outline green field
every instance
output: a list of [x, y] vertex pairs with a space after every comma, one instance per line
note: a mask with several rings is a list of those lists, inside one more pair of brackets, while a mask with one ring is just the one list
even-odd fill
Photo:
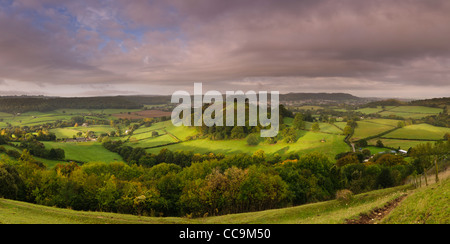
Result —
[[398, 148], [402, 149], [407, 150], [411, 147], [417, 146], [418, 144], [422, 144], [428, 142], [426, 141], [409, 140], [393, 139], [376, 138], [368, 141], [368, 144], [371, 145], [376, 145], [376, 142], [380, 139], [385, 147], [393, 148], [397, 149]]
[[431, 185], [427, 187], [416, 189], [414, 193], [409, 196], [385, 218], [380, 222], [384, 224], [450, 224], [450, 179], [446, 179], [438, 184]]
[[443, 111], [443, 109], [441, 108], [436, 108], [421, 106], [398, 106], [388, 110], [392, 112], [405, 113], [413, 113], [432, 114], [437, 114]]
[[163, 134], [163, 135], [160, 134], [159, 136], [152, 138], [152, 137], [144, 139], [139, 139], [141, 140], [135, 142], [132, 138], [127, 144], [128, 145], [134, 147], [141, 147], [145, 148], [159, 146], [177, 142], [173, 137], [167, 134]]
[[357, 122], [358, 126], [355, 128], [353, 137], [352, 138], [353, 140], [357, 140], [365, 138], [376, 135], [395, 128], [396, 127], [390, 124], [393, 123], [398, 123], [398, 121], [394, 120], [383, 120], [376, 119], [372, 120], [367, 120], [359, 121]]
[[419, 139], [436, 140], [440, 140], [444, 138], [445, 133], [450, 133], [450, 128], [439, 127], [426, 124], [414, 124], [416, 125], [411, 125], [398, 129], [383, 136], [385, 138], [408, 139]]
[[46, 112], [39, 112], [35, 111], [31, 112], [27, 112], [15, 115], [7, 113], [0, 112], [0, 118], [4, 120], [0, 123], [0, 127], [6, 127], [6, 123], [9, 123], [13, 126], [30, 126], [56, 122], [57, 120], [64, 121], [69, 121], [72, 117], [81, 115], [89, 119], [107, 120], [118, 119], [111, 115], [115, 114], [142, 111], [138, 109], [94, 109], [58, 109], [58, 110]]
[[98, 136], [103, 133], [111, 133], [109, 132], [116, 130], [108, 125], [91, 125], [87, 127], [80, 126], [76, 127], [72, 127], [58, 128], [52, 129], [49, 131], [55, 133], [55, 134], [58, 139], [62, 139], [73, 138], [73, 136], [76, 136], [80, 132], [85, 133], [89, 131], [90, 131], [94, 132], [96, 136]]
[[[344, 136], [340, 135], [321, 133], [320, 132], [316, 133], [307, 131], [299, 131], [299, 136], [301, 136], [297, 142], [289, 144], [284, 142], [278, 142], [275, 144], [269, 144], [262, 142], [256, 146], [249, 146], [245, 139], [235, 140], [215, 140], [203, 139], [188, 141], [172, 145], [166, 146], [169, 150], [176, 151], [181, 150], [192, 151], [198, 153], [221, 153], [226, 154], [253, 153], [260, 149], [265, 151], [266, 154], [270, 154], [277, 153], [281, 155], [294, 152], [306, 153], [311, 152], [318, 152], [323, 153], [331, 158], [335, 155], [349, 150], [348, 145], [343, 141]], [[147, 150], [147, 152], [158, 153], [162, 148], [153, 148]], [[321, 142], [324, 138], [326, 142]]]
[[[299, 138], [297, 142], [290, 144], [280, 141], [275, 144], [268, 144], [263, 140], [256, 146], [247, 145], [246, 139], [228, 140], [190, 139], [198, 133], [195, 127], [176, 127], [169, 121], [155, 123], [148, 127], [141, 126], [130, 135], [125, 135], [111, 139], [124, 141], [127, 146], [147, 148], [147, 152], [158, 153], [163, 147], [174, 151], [185, 150], [201, 153], [209, 153], [207, 152], [230, 154], [245, 153], [253, 153], [260, 149], [269, 154], [277, 153], [281, 155], [291, 153], [321, 152], [333, 159], [336, 154], [350, 150], [344, 140], [343, 130], [346, 126], [347, 122], [336, 122], [332, 124], [319, 122], [320, 132], [315, 133], [311, 131], [312, 122], [305, 122], [305, 131], [297, 131]], [[450, 129], [424, 124], [416, 124], [397, 129], [398, 122], [402, 120], [376, 118], [378, 119], [367, 119], [359, 121], [351, 140], [354, 141], [365, 138], [372, 138], [380, 134], [379, 138], [369, 139], [369, 145], [374, 146], [377, 140], [381, 140], [386, 147], [407, 149], [428, 140], [433, 141], [442, 139], [445, 133], [449, 133]], [[112, 114], [122, 114], [139, 110], [113, 109], [61, 109], [45, 113], [39, 112], [28, 112], [17, 115], [0, 112], [0, 116], [3, 120], [0, 125], [5, 127], [7, 122], [15, 126], [26, 126], [42, 124], [59, 120], [70, 120], [73, 116], [81, 115], [91, 119], [113, 120]], [[86, 162], [93, 161], [115, 162], [123, 160], [115, 153], [109, 152], [98, 142], [76, 143], [44, 142], [47, 148], [55, 147], [64, 149], [66, 153], [66, 159]], [[404, 117], [408, 115], [426, 116], [442, 112], [442, 108], [435, 108], [420, 106], [387, 106], [383, 108], [379, 106], [375, 108], [363, 108], [356, 110], [364, 114], [376, 113], [389, 113]], [[108, 125], [90, 125], [86, 127], [80, 126], [76, 127], [54, 128], [49, 131], [56, 134], [58, 139], [71, 138], [82, 132], [84, 137], [87, 131], [93, 131], [96, 136], [116, 130]], [[325, 107], [307, 105], [299, 108], [304, 109], [317, 110]], [[293, 118], [284, 118], [284, 123], [288, 126], [292, 126]], [[158, 136], [153, 136], [151, 132], [158, 132]], [[48, 161], [49, 166], [55, 164]], [[128, 128], [120, 128], [124, 131]]]
[[[338, 128], [339, 128], [334, 125], [327, 123], [319, 122], [320, 132], [335, 134], [341, 134], [344, 132]], [[309, 122], [305, 122], [305, 129], [310, 131], [313, 123]]]
[[377, 106], [377, 108], [367, 108], [357, 109], [356, 111], [360, 112], [364, 114], [373, 114], [378, 113], [384, 110], [382, 108], [381, 106]]
[[62, 148], [65, 152], [65, 160], [71, 160], [85, 162], [108, 162], [123, 161], [123, 159], [117, 154], [109, 151], [103, 147], [101, 143], [95, 142], [43, 142], [46, 148]]
[[[379, 114], [383, 116], [398, 116], [402, 117], [406, 119], [419, 119], [423, 118], [427, 116], [434, 115], [438, 114], [443, 111], [442, 108], [436, 108], [421, 106], [386, 106], [383, 108], [382, 106], [378, 106], [375, 108], [361, 108], [354, 111], [356, 111], [367, 115], [370, 114]], [[342, 109], [336, 109], [334, 110], [344, 112], [348, 110]]]
[[[171, 121], [165, 121], [163, 122], [156, 123], [149, 127], [142, 127], [134, 131], [133, 134], [129, 137], [129, 141], [127, 144], [133, 147], [141, 147], [145, 148], [159, 146], [182, 141], [185, 141], [188, 137], [193, 136], [197, 133], [195, 128], [182, 126], [178, 127], [174, 126]], [[158, 136], [154, 137], [151, 135], [154, 131], [158, 132]]]
[[441, 108], [435, 108], [420, 106], [396, 106], [398, 107], [394, 107], [386, 109], [386, 111], [380, 112], [379, 113], [380, 115], [385, 116], [399, 116], [405, 118], [418, 119], [423, 118], [427, 116], [434, 115], [438, 114], [443, 111]]

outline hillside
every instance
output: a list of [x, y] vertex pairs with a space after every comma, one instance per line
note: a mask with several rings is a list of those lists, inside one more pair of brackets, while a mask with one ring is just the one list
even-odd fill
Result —
[[357, 100], [361, 100], [361, 98], [345, 93], [290, 93], [286, 94], [280, 94], [280, 100], [283, 101], [292, 101], [311, 100], [323, 100], [338, 101]]
[[[357, 195], [349, 202], [341, 202], [334, 200], [286, 208], [263, 211], [193, 219], [188, 218], [168, 217], [163, 218], [151, 217], [142, 217], [133, 215], [98, 212], [88, 212], [57, 208], [4, 199], [0, 198], [0, 224], [324, 224], [357, 223], [406, 224], [446, 224], [450, 223], [450, 207], [448, 203], [450, 199], [450, 177], [439, 183], [416, 189], [411, 190], [409, 186], [402, 186], [369, 192]], [[373, 212], [383, 214], [384, 218], [361, 222], [362, 217], [373, 216]]]
[[119, 214], [99, 212], [88, 212], [71, 210], [44, 206], [22, 202], [4, 199], [0, 199], [0, 223], [7, 224], [39, 224], [43, 223], [48, 224], [157, 224], [268, 224], [325, 223], [344, 223], [346, 219], [352, 218], [356, 218], [360, 213], [369, 211], [374, 208], [382, 206], [388, 202], [401, 196], [410, 186], [400, 186], [356, 195], [351, 202], [344, 203], [334, 200], [286, 208], [247, 213], [226, 215], [222, 216], [190, 219], [189, 218], [167, 217], [163, 218], [151, 217], [141, 217], [133, 215]]
[[442, 181], [438, 184], [434, 184], [427, 187], [417, 189], [404, 200], [384, 219], [380, 222], [384, 224], [450, 224], [450, 178], [447, 179]]

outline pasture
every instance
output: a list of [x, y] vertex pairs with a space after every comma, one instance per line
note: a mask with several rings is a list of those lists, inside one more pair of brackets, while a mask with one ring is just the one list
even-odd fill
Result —
[[83, 162], [110, 162], [123, 161], [123, 159], [117, 154], [109, 151], [103, 147], [101, 143], [95, 142], [43, 142], [46, 148], [62, 148], [65, 152], [65, 159]]
[[[297, 152], [301, 153], [318, 152], [325, 154], [334, 160], [334, 156], [339, 153], [347, 151], [351, 148], [343, 141], [344, 136], [342, 135], [305, 131], [299, 131], [300, 138], [294, 143], [288, 143], [280, 141], [275, 144], [269, 144], [265, 142], [261, 142], [256, 146], [251, 146], [247, 145], [246, 139], [224, 140], [217, 140], [201, 139], [186, 141], [176, 144], [165, 146], [163, 147], [173, 151], [185, 150], [200, 153], [218, 153], [229, 154], [248, 153], [252, 154], [258, 150], [263, 150], [267, 154], [272, 154], [277, 153], [280, 155]], [[162, 148], [162, 147], [148, 149], [145, 151], [157, 154]]]
[[[407, 150], [411, 147], [417, 146], [419, 144], [426, 143], [427, 141], [410, 140], [392, 139], [379, 138], [375, 138], [368, 141], [368, 144], [371, 145], [376, 145], [376, 143], [379, 139], [382, 142], [385, 147], [393, 148], [397, 149], [398, 148], [405, 150]], [[383, 152], [385, 150], [384, 148]]]
[[383, 138], [389, 138], [417, 140], [443, 140], [445, 133], [450, 133], [450, 128], [439, 127], [426, 124], [415, 124], [413, 125], [409, 125], [391, 132], [383, 136]]
[[387, 120], [381, 120], [375, 119], [373, 120], [368, 120], [358, 121], [357, 124], [358, 126], [355, 128], [352, 140], [356, 141], [357, 140], [362, 139], [376, 135], [380, 134], [389, 130], [391, 130], [395, 128], [397, 128], [389, 123], [397, 123], [399, 122], [395, 120], [391, 121]]
[[[176, 127], [169, 121], [155, 123], [148, 127], [141, 126], [131, 134], [126, 134], [127, 127], [121, 127], [122, 136], [110, 139], [124, 141], [126, 146], [146, 148], [147, 152], [158, 153], [163, 147], [174, 151], [185, 150], [201, 153], [211, 152], [228, 154], [247, 153], [251, 154], [259, 150], [263, 150], [268, 154], [277, 153], [281, 155], [292, 153], [322, 152], [333, 159], [336, 154], [350, 150], [344, 139], [343, 130], [348, 123], [339, 120], [333, 124], [319, 122], [320, 132], [311, 132], [312, 122], [305, 122], [305, 130], [298, 130], [298, 142], [288, 144], [282, 140], [275, 144], [269, 144], [262, 139], [256, 147], [247, 145], [246, 139], [228, 140], [190, 139], [198, 133], [196, 127]], [[424, 124], [411, 124], [411, 120], [407, 122], [408, 125], [402, 128], [397, 128], [399, 120], [382, 118], [359, 120], [351, 140], [355, 141], [360, 139], [378, 137], [368, 141], [369, 145], [374, 146], [377, 140], [381, 140], [386, 147], [407, 149], [424, 141], [442, 140], [445, 133], [450, 133], [450, 129]], [[170, 113], [159, 110], [161, 106], [147, 106], [148, 110], [132, 109], [60, 109], [46, 113], [38, 112], [28, 112], [16, 115], [5, 113], [0, 113], [0, 127], [6, 127], [8, 123], [14, 126], [30, 126], [59, 121], [67, 121], [76, 116], [84, 116], [88, 119], [99, 120], [115, 120], [119, 118], [140, 118], [170, 115]], [[114, 162], [122, 160], [119, 155], [108, 151], [102, 147], [101, 143], [93, 142], [74, 143], [44, 142], [46, 147], [63, 148], [66, 153], [66, 159], [85, 162], [94, 161]], [[393, 115], [408, 118], [419, 118], [440, 113], [443, 109], [420, 106], [379, 106], [375, 108], [362, 108], [355, 110], [365, 114]], [[60, 139], [67, 139], [75, 137], [84, 137], [88, 131], [94, 132], [95, 137], [117, 130], [109, 125], [90, 125], [86, 127], [81, 126], [49, 129]], [[321, 106], [306, 105], [298, 108], [312, 111], [325, 108]], [[285, 125], [292, 126], [293, 118], [284, 118]], [[313, 114], [314, 119], [319, 115]], [[53, 165], [54, 161], [47, 164]], [[152, 134], [157, 131], [157, 135]]]
[[[168, 121], [161, 122], [153, 124], [149, 127], [142, 127], [134, 131], [132, 135], [128, 137], [127, 145], [134, 147], [142, 147], [144, 148], [160, 146], [168, 144], [173, 143], [184, 141], [190, 136], [193, 136], [197, 133], [195, 128], [182, 126], [178, 127], [174, 126], [170, 120]], [[158, 134], [156, 137], [151, 134], [156, 131]]]
[[[341, 128], [328, 123], [319, 122], [319, 124], [320, 132], [334, 134], [341, 134], [344, 132], [340, 129]], [[311, 130], [312, 124], [314, 123], [309, 122], [305, 122], [305, 130]]]
[[94, 133], [97, 137], [101, 134], [106, 133], [107, 134], [114, 130], [116, 130], [108, 125], [91, 125], [87, 127], [77, 126], [79, 127], [72, 127], [58, 128], [52, 129], [49, 131], [55, 133], [55, 134], [58, 139], [62, 139], [73, 138], [73, 136], [77, 136], [77, 133], [82, 132], [80, 133], [85, 133], [89, 131], [95, 132]]
[[438, 114], [444, 110], [440, 108], [435, 108], [420, 106], [397, 106], [392, 108], [391, 108], [384, 110], [386, 111], [379, 112], [380, 115], [385, 116], [398, 116], [402, 117], [406, 119], [410, 118], [411, 119], [419, 119], [432, 115], [434, 115]]

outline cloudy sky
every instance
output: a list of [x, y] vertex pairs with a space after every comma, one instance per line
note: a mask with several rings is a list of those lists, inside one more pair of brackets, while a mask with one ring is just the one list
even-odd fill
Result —
[[146, 94], [171, 94], [176, 90], [193, 91], [193, 82], [202, 82], [204, 90], [243, 90], [293, 92], [345, 92], [364, 97], [372, 96], [420, 98], [450, 96], [450, 0], [363, 0], [163, 0], [0, 0], [0, 95], [15, 95], [20, 94], [37, 95], [80, 96]]

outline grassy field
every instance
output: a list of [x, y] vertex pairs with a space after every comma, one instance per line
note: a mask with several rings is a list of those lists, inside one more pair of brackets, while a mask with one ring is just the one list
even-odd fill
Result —
[[368, 144], [371, 145], [376, 145], [377, 140], [381, 140], [384, 146], [397, 149], [398, 148], [402, 149], [407, 150], [411, 147], [413, 147], [419, 144], [426, 143], [427, 141], [408, 140], [394, 139], [376, 138], [368, 141]]
[[58, 139], [74, 138], [72, 137], [75, 136], [80, 132], [85, 133], [89, 131], [93, 131], [97, 136], [103, 133], [111, 133], [109, 132], [116, 130], [108, 125], [91, 125], [87, 127], [77, 126], [79, 127], [72, 127], [58, 128], [52, 129], [49, 131], [55, 133], [55, 134]]
[[[339, 128], [331, 124], [327, 123], [319, 122], [320, 133], [321, 132], [335, 134], [341, 134], [344, 132], [338, 128]], [[310, 122], [305, 122], [305, 129], [307, 130], [311, 130], [312, 124], [314, 123]]]
[[355, 218], [361, 213], [369, 211], [377, 207], [381, 207], [387, 202], [400, 196], [410, 186], [400, 186], [400, 187], [385, 189], [356, 195], [351, 202], [345, 204], [335, 200], [292, 207], [256, 212], [201, 218], [194, 219], [171, 217], [164, 218], [152, 217], [142, 217], [129, 215], [99, 212], [86, 212], [42, 206], [28, 203], [4, 199], [0, 199], [0, 223], [5, 224], [296, 224], [300, 223], [309, 224], [323, 223], [327, 224], [344, 223], [346, 219]]
[[142, 110], [136, 109], [92, 109], [94, 110], [86, 109], [60, 109], [55, 111], [43, 112], [39, 112], [35, 111], [22, 113], [18, 115], [16, 115], [0, 112], [0, 118], [4, 120], [0, 123], [0, 127], [5, 127], [7, 122], [14, 126], [30, 126], [48, 123], [52, 123], [58, 121], [56, 120], [67, 121], [73, 117], [79, 115], [85, 116], [89, 119], [109, 120], [114, 119], [118, 119], [112, 115], [115, 114], [124, 114], [141, 111]]
[[[149, 127], [142, 127], [134, 131], [133, 135], [129, 137], [128, 145], [134, 147], [143, 147], [143, 148], [159, 146], [182, 141], [186, 140], [189, 136], [193, 136], [197, 133], [195, 128], [182, 126], [178, 127], [174, 126], [171, 121], [166, 121], [162, 122], [156, 123]], [[158, 136], [154, 137], [151, 135], [154, 131], [158, 132]]]
[[[305, 153], [314, 151], [323, 153], [333, 158], [336, 154], [350, 150], [349, 149], [348, 145], [343, 142], [344, 136], [340, 135], [322, 133], [318, 132], [317, 133], [306, 131], [299, 131], [299, 136], [301, 136], [297, 142], [289, 144], [284, 142], [279, 142], [275, 144], [269, 144], [262, 142], [256, 146], [251, 146], [247, 145], [246, 139], [234, 140], [215, 140], [203, 139], [188, 141], [172, 145], [166, 146], [169, 150], [175, 151], [182, 150], [193, 151], [199, 153], [207, 153], [211, 152], [216, 153], [232, 154], [245, 153], [253, 153], [260, 149], [264, 150], [267, 154], [279, 153], [281, 155], [286, 153], [297, 152]], [[147, 152], [158, 153], [162, 148], [153, 148], [147, 150]], [[321, 142], [324, 138], [326, 142]]]
[[439, 127], [426, 124], [416, 124], [414, 125], [409, 125], [389, 133], [383, 136], [385, 138], [411, 139], [423, 139], [436, 140], [440, 140], [444, 138], [445, 133], [450, 133], [450, 128]]
[[[434, 115], [438, 114], [443, 111], [442, 108], [436, 108], [421, 106], [385, 106], [383, 110], [383, 106], [378, 106], [375, 108], [363, 108], [355, 110], [356, 111], [365, 114], [379, 114], [383, 116], [398, 116], [402, 117], [406, 119], [410, 118], [413, 119], [419, 119], [427, 116]], [[334, 109], [336, 110], [345, 112], [345, 109]]]
[[435, 108], [420, 106], [395, 106], [397, 107], [388, 108], [384, 111], [378, 113], [383, 116], [388, 116], [392, 115], [395, 116], [399, 116], [405, 118], [419, 119], [427, 116], [434, 115], [438, 114], [443, 111], [441, 108]]
[[431, 185], [427, 187], [417, 189], [409, 196], [385, 218], [380, 222], [386, 224], [450, 224], [450, 178], [447, 179], [440, 182], [441, 183]]
[[[33, 157], [34, 159], [40, 162], [44, 163], [47, 168], [53, 168], [56, 164], [61, 163], [65, 163], [64, 161], [60, 161], [47, 159], [34, 156]], [[20, 152], [21, 154], [23, 150], [7, 145], [1, 145], [7, 150], [14, 150]], [[5, 159], [5, 158], [8, 159], [14, 160], [14, 159], [10, 157], [5, 153], [1, 153], [0, 156], [0, 158]]]
[[398, 106], [388, 110], [392, 112], [405, 113], [412, 113], [431, 114], [437, 114], [443, 111], [444, 110], [440, 108], [436, 108], [421, 106]]
[[[245, 153], [253, 153], [258, 150], [263, 150], [268, 154], [278, 153], [282, 155], [288, 153], [322, 152], [333, 159], [336, 154], [350, 150], [344, 142], [343, 130], [347, 122], [337, 122], [333, 125], [326, 123], [319, 123], [320, 131], [316, 133], [309, 131], [298, 131], [299, 139], [296, 143], [288, 144], [282, 141], [275, 144], [268, 144], [262, 141], [258, 146], [248, 146], [245, 139], [235, 140], [210, 140], [206, 139], [186, 140], [198, 133], [194, 127], [174, 127], [170, 120], [153, 124], [149, 127], [142, 127], [134, 131], [133, 135], [125, 135], [121, 137], [113, 138], [125, 141], [127, 146], [148, 148], [148, 152], [157, 153], [164, 147], [174, 151], [185, 150], [201, 153], [209, 153], [207, 152], [230, 154]], [[357, 140], [378, 135], [389, 130], [396, 129], [388, 134], [382, 135], [382, 137], [369, 140], [369, 145], [374, 146], [377, 140], [381, 139], [385, 146], [389, 147], [406, 149], [423, 142], [419, 140], [440, 140], [450, 129], [432, 126], [427, 124], [409, 125], [396, 130], [399, 120], [391, 119], [367, 119], [359, 121], [351, 140]], [[97, 110], [81, 109], [61, 109], [45, 113], [37, 112], [23, 113], [17, 116], [6, 113], [0, 113], [0, 117], [3, 121], [0, 126], [6, 126], [6, 123], [10, 123], [14, 126], [34, 125], [61, 120], [70, 120], [73, 116], [82, 115], [89, 118], [114, 119], [113, 114], [126, 114], [136, 112], [140, 110], [112, 109]], [[123, 160], [116, 154], [109, 152], [96, 142], [78, 143], [45, 142], [45, 146], [65, 149], [66, 159], [86, 162], [91, 161], [101, 161], [110, 162]], [[365, 114], [374, 113], [417, 114], [421, 116], [439, 113], [443, 109], [418, 106], [385, 106], [387, 107], [367, 108], [357, 110]], [[59, 138], [71, 138], [79, 132], [84, 134], [88, 131], [92, 131], [98, 136], [103, 133], [109, 133], [116, 130], [108, 125], [91, 125], [87, 127], [82, 126], [50, 129]], [[285, 124], [292, 125], [293, 118], [284, 118]], [[322, 108], [317, 106], [304, 106], [304, 108], [316, 110]], [[305, 130], [311, 130], [312, 123], [306, 122]], [[158, 136], [151, 136], [154, 131], [158, 132]], [[48, 163], [53, 166], [53, 161]]]
[[65, 152], [65, 156], [66, 160], [71, 160], [85, 162], [91, 162], [95, 161], [104, 162], [108, 162], [123, 161], [123, 159], [117, 154], [109, 151], [103, 147], [101, 143], [95, 142], [43, 142], [46, 148], [62, 148]]
[[[395, 123], [393, 122], [387, 122], [390, 120], [382, 120], [376, 119], [374, 120], [365, 120], [359, 121], [357, 122], [358, 126], [356, 127], [352, 138], [353, 140], [357, 140], [361, 139], [380, 134], [381, 133], [395, 128], [396, 127], [388, 123]], [[398, 121], [393, 120], [396, 124]], [[382, 123], [379, 122], [384, 122]]]
[[373, 114], [378, 113], [384, 110], [382, 108], [381, 106], [377, 106], [377, 108], [367, 108], [357, 109], [356, 111], [360, 112], [364, 114]]

